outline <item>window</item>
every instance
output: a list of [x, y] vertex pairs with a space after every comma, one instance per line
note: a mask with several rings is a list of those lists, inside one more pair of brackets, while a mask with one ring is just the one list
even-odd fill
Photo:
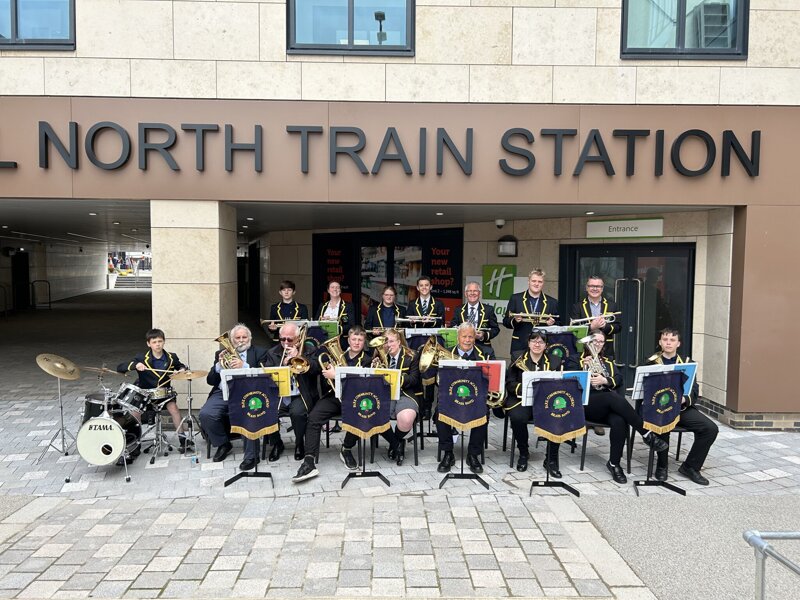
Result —
[[748, 0], [625, 0], [623, 7], [623, 21], [622, 58], [736, 59], [743, 60], [747, 58], [747, 30]]
[[299, 54], [349, 54], [353, 53], [413, 55], [414, 10], [415, 4], [413, 0], [288, 0], [288, 52]]
[[55, 48], [60, 49], [75, 49], [74, 0], [0, 0], [0, 49], [14, 48], [37, 49]]

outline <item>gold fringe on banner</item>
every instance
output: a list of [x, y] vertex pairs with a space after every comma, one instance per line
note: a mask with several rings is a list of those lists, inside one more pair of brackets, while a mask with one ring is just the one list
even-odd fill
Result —
[[660, 435], [672, 431], [678, 423], [680, 419], [680, 413], [672, 422], [667, 424], [663, 426], [657, 426], [653, 424], [648, 422], [644, 422], [643, 425], [644, 429]]
[[375, 435], [385, 432], [390, 428], [390, 423], [388, 423], [374, 427], [366, 432], [362, 430], [342, 422], [341, 426], [344, 431], [351, 433], [364, 440], [368, 439]]
[[461, 430], [466, 430], [481, 426], [488, 422], [488, 417], [485, 415], [477, 419], [464, 423], [463, 423], [439, 413], [439, 421], [443, 423]]
[[586, 433], [586, 428], [584, 425], [579, 429], [565, 433], [561, 435], [556, 435], [539, 427], [534, 426], [534, 434], [542, 437], [554, 443], [563, 443], [581, 436]]
[[276, 424], [262, 429], [255, 432], [252, 432], [239, 426], [231, 426], [230, 432], [242, 435], [243, 436], [250, 440], [257, 440], [262, 437], [277, 432], [280, 426]]

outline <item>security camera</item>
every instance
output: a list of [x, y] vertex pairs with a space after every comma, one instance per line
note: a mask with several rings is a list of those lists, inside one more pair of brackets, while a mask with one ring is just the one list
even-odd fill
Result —
[[148, 244], [146, 244], [146, 249], [149, 249], [150, 247], [150, 245]]
[[506, 223], [504, 219], [496, 219], [495, 222], [496, 227], [499, 229], [503, 228], [503, 227], [505, 224]]
[[79, 252], [83, 253], [81, 252], [83, 252], [83, 248], [81, 247], [79, 247]]

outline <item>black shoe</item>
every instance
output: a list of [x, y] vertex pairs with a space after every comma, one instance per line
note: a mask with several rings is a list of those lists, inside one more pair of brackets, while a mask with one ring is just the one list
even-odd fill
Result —
[[593, 428], [596, 435], [599, 436], [603, 436], [605, 435], [605, 431], [604, 427], [600, 426], [596, 426]]
[[405, 443], [405, 439], [399, 441], [396, 452], [396, 462], [397, 466], [402, 466], [404, 459]]
[[522, 472], [526, 471], [528, 467], [528, 454], [520, 454], [516, 466], [516, 471]]
[[387, 451], [387, 457], [388, 459], [393, 461], [397, 459], [398, 451], [398, 445], [396, 442], [394, 445], [390, 446], [388, 450]]
[[609, 462], [605, 463], [607, 468], [612, 475], [614, 481], [619, 484], [623, 484], [627, 483], [627, 478], [622, 468], [618, 465], [614, 466]]
[[282, 441], [278, 439], [278, 442], [272, 446], [269, 456], [269, 462], [274, 462], [279, 460], [284, 450], [284, 445]]
[[248, 471], [254, 469], [260, 461], [256, 458], [252, 458], [250, 459], [245, 459], [240, 463], [239, 468], [242, 471]]
[[643, 437], [645, 444], [652, 448], [657, 452], [664, 452], [669, 450], [669, 445], [667, 441], [656, 435], [650, 432]]
[[294, 454], [294, 458], [296, 461], [303, 460], [305, 456], [305, 452], [304, 445], [300, 444], [298, 444], [295, 448]]
[[227, 442], [217, 448], [216, 452], [213, 457], [213, 462], [222, 462], [230, 453], [233, 449], [231, 442]]
[[441, 473], [445, 473], [449, 472], [451, 467], [455, 464], [455, 459], [454, 455], [452, 451], [445, 451], [442, 459], [437, 468], [437, 471]]
[[483, 472], [483, 468], [477, 455], [467, 454], [467, 464], [470, 470], [474, 473], [479, 474]]
[[562, 479], [562, 474], [559, 469], [558, 461], [548, 461], [546, 458], [543, 462], [543, 466], [546, 471], [549, 472], [550, 477], [557, 479]]
[[194, 445], [193, 441], [183, 434], [179, 434], [178, 437], [179, 443], [178, 452], [183, 455], [187, 450], [187, 446], [190, 451], [194, 449]]
[[678, 472], [682, 475], [686, 477], [696, 484], [701, 485], [709, 485], [709, 480], [706, 478], [696, 469], [687, 465], [684, 463], [679, 467]]
[[291, 480], [296, 483], [318, 476], [319, 472], [314, 463], [313, 457], [306, 457], [302, 464], [300, 466], [296, 475]]
[[358, 465], [352, 453], [351, 449], [342, 447], [340, 454], [340, 458], [345, 465], [347, 469], [351, 471], [355, 471], [358, 469]]
[[655, 474], [654, 476], [656, 480], [662, 482], [667, 481], [668, 477], [668, 467], [657, 466], [655, 470]]
[[425, 408], [422, 414], [422, 420], [431, 420], [432, 416], [432, 413], [431, 408]]

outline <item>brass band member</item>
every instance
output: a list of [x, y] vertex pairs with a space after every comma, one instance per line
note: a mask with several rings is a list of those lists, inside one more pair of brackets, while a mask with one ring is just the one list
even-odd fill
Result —
[[[543, 293], [543, 289], [545, 281], [545, 272], [538, 268], [531, 271], [528, 278], [528, 289], [524, 292], [513, 294], [508, 301], [506, 312], [503, 321], [505, 327], [513, 330], [510, 352], [512, 355], [526, 349], [528, 336], [535, 325], [530, 320], [537, 315], [559, 315], [558, 301], [554, 298]], [[557, 319], [552, 316], [537, 324], [550, 326], [557, 324]], [[526, 316], [509, 316], [516, 313]]]
[[[175, 353], [164, 351], [165, 333], [160, 329], [150, 329], [145, 336], [148, 351], [143, 354], [138, 354], [129, 362], [119, 364], [116, 370], [122, 374], [132, 370], [137, 372], [136, 386], [146, 389], [151, 389], [168, 386], [172, 373], [186, 368]], [[186, 449], [187, 439], [184, 433], [185, 429], [180, 430], [181, 418], [176, 400], [174, 399], [166, 403], [166, 408], [171, 417], [179, 438], [179, 452], [184, 453]], [[129, 465], [139, 454], [141, 448], [137, 446], [128, 459]], [[125, 459], [121, 456], [118, 462], [120, 466]], [[140, 420], [138, 412], [135, 417]]]
[[[303, 373], [292, 375], [290, 396], [282, 397], [279, 415], [288, 414], [291, 420], [295, 436], [296, 445], [294, 454], [295, 460], [301, 460], [305, 457], [304, 440], [309, 414], [317, 399], [317, 380], [320, 370], [318, 362], [313, 355], [314, 351], [307, 343], [302, 349], [300, 345], [298, 325], [290, 321], [279, 328], [279, 343], [268, 351], [270, 366], [288, 366], [291, 360], [298, 357], [306, 358], [308, 362], [308, 370]], [[270, 462], [278, 461], [284, 449], [279, 431], [271, 435], [272, 448], [269, 457]]]
[[464, 322], [469, 322], [473, 324], [476, 330], [476, 341], [485, 346], [491, 346], [491, 339], [497, 336], [500, 330], [493, 306], [481, 302], [481, 285], [474, 281], [469, 281], [465, 287], [466, 302], [455, 310], [453, 318], [450, 323], [450, 327], [457, 327]]
[[[668, 450], [668, 444], [660, 438], [644, 429], [642, 418], [628, 402], [622, 394], [623, 385], [621, 376], [616, 369], [613, 362], [602, 353], [606, 340], [602, 331], [593, 331], [593, 341], [586, 344], [578, 365], [572, 364], [572, 370], [589, 370], [591, 387], [588, 404], [584, 408], [585, 418], [589, 421], [606, 422], [610, 427], [610, 455], [606, 465], [615, 482], [621, 484], [627, 483], [627, 478], [621, 465], [621, 459], [628, 432], [628, 427], [632, 427], [642, 435], [646, 444], [654, 448], [657, 452]], [[598, 358], [595, 360], [589, 344], [593, 346]]]
[[401, 333], [394, 329], [388, 329], [385, 333], [387, 340], [385, 346], [387, 357], [387, 363], [386, 367], [399, 369], [401, 373], [401, 392], [399, 400], [391, 402], [391, 418], [397, 420], [393, 435], [383, 435], [390, 444], [389, 458], [396, 460], [398, 466], [403, 464], [405, 449], [405, 436], [412, 430], [418, 413], [422, 395], [422, 387], [419, 369], [419, 355], [414, 351], [404, 346], [401, 340]]
[[[480, 347], [475, 344], [475, 328], [471, 323], [467, 322], [461, 324], [458, 329], [458, 344], [451, 350], [453, 360], [467, 360], [471, 361], [496, 359], [493, 349], [489, 347]], [[453, 444], [454, 427], [439, 421], [437, 425], [437, 432], [439, 440], [439, 448], [443, 453], [443, 457], [436, 469], [441, 473], [447, 473], [455, 463], [455, 457], [453, 451]], [[482, 473], [483, 469], [479, 457], [486, 439], [488, 422], [480, 426], [471, 429], [468, 445], [467, 458], [467, 464], [470, 470], [475, 473]]]
[[[269, 321], [298, 320], [309, 320], [309, 315], [308, 310], [306, 306], [297, 302], [294, 298], [296, 287], [294, 282], [290, 280], [282, 280], [279, 285], [279, 293], [282, 300], [270, 306]], [[271, 322], [264, 327], [271, 337], [275, 342], [275, 334], [280, 326], [280, 323]]]
[[621, 323], [619, 317], [612, 322], [608, 322], [604, 316], [618, 311], [616, 303], [608, 299], [604, 294], [604, 281], [600, 275], [591, 275], [587, 280], [585, 288], [586, 294], [582, 299], [571, 307], [570, 314], [570, 319], [580, 319], [593, 318], [589, 323], [589, 331], [602, 331], [606, 340], [604, 355], [613, 359], [613, 337], [619, 330]]
[[[690, 451], [685, 460], [678, 469], [679, 473], [699, 485], [708, 485], [709, 481], [700, 473], [711, 447], [718, 434], [718, 426], [697, 408], [696, 404], [699, 396], [699, 387], [696, 380], [689, 396], [683, 396], [682, 403], [682, 410], [678, 424], [694, 434], [694, 441]], [[659, 345], [661, 350], [651, 358], [650, 362], [654, 364], [680, 364], [686, 362], [677, 352], [681, 344], [679, 330], [672, 328], [664, 328], [660, 333]], [[665, 481], [668, 476], [668, 451], [659, 452], [655, 476], [658, 481]], [[669, 441], [669, 433], [661, 436], [665, 441]]]
[[[419, 295], [407, 308], [407, 316], [432, 317], [431, 321], [412, 325], [412, 327], [442, 327], [444, 323], [445, 308], [442, 301], [434, 298], [431, 294], [432, 285], [430, 277], [422, 274], [417, 280], [417, 288]], [[423, 387], [423, 419], [430, 419], [434, 400], [436, 377], [436, 372], [433, 367], [421, 374]], [[427, 336], [415, 336], [411, 338], [413, 348], [418, 351], [420, 346], [426, 341]]]
[[[213, 462], [222, 462], [233, 449], [230, 440], [230, 424], [228, 414], [228, 404], [224, 399], [220, 386], [221, 382], [221, 370], [220, 357], [224, 350], [218, 350], [215, 354], [213, 363], [206, 378], [207, 382], [212, 388], [205, 403], [199, 413], [199, 418], [202, 428], [211, 444], [217, 448], [213, 458]], [[248, 368], [262, 366], [268, 366], [268, 358], [266, 349], [252, 346], [252, 338], [250, 329], [241, 323], [234, 326], [229, 333], [230, 341], [237, 351], [237, 355], [229, 358], [231, 368]], [[247, 467], [254, 468], [257, 455], [246, 452], [241, 468]], [[252, 461], [252, 466], [247, 465]]]
[[317, 320], [322, 321], [334, 320], [338, 322], [339, 335], [342, 339], [342, 342], [346, 342], [348, 331], [355, 323], [355, 312], [352, 304], [344, 301], [341, 296], [341, 283], [337, 281], [330, 281], [327, 286], [328, 300], [320, 304], [317, 310]]
[[364, 328], [373, 335], [382, 335], [386, 329], [395, 327], [397, 317], [406, 317], [406, 311], [405, 307], [395, 304], [396, 292], [395, 287], [388, 285], [383, 288], [382, 295], [382, 300], [379, 304], [370, 306], [364, 324]]
[[[341, 414], [341, 400], [334, 395], [333, 388], [323, 381], [323, 394], [314, 406], [308, 417], [308, 428], [305, 435], [305, 458], [292, 481], [296, 483], [315, 477], [319, 474], [316, 464], [316, 459], [319, 449], [322, 429], [329, 421], [331, 417]], [[355, 325], [350, 328], [348, 335], [348, 347], [344, 354], [345, 366], [360, 367], [369, 367], [371, 363], [371, 357], [365, 348], [366, 332], [360, 325]], [[346, 431], [340, 454], [341, 460], [350, 471], [357, 470], [358, 465], [352, 453], [352, 449], [356, 444], [359, 438], [354, 434]], [[335, 380], [336, 366], [332, 365], [320, 372], [327, 382]]]
[[[561, 359], [555, 356], [548, 357], [545, 352], [547, 345], [547, 336], [546, 331], [534, 327], [528, 338], [528, 350], [513, 356], [511, 365], [507, 372], [506, 381], [507, 393], [505, 411], [509, 418], [510, 423], [519, 451], [519, 456], [516, 466], [517, 471], [523, 472], [527, 470], [529, 454], [529, 437], [528, 424], [533, 418], [533, 406], [522, 406], [522, 385], [523, 373], [527, 371], [562, 371]], [[547, 450], [543, 465], [550, 473], [550, 477], [561, 478], [559, 467], [558, 449], [559, 445], [548, 441]]]

